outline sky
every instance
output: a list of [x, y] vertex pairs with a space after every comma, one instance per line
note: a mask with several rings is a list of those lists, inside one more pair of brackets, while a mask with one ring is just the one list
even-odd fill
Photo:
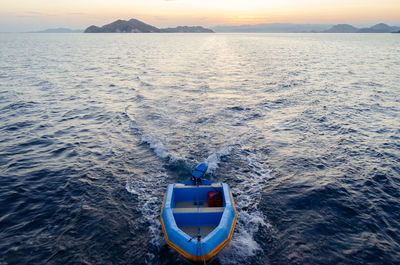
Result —
[[166, 27], [182, 25], [199, 25], [209, 27], [220, 25], [235, 25], [269, 23], [293, 23], [330, 24], [349, 23], [357, 26], [364, 25], [372, 25], [383, 21], [392, 25], [400, 25], [400, 0], [140, 0], [16, 0], [0, 0], [0, 32], [14, 32], [40, 30], [49, 28], [64, 27], [75, 29], [84, 29], [92, 24], [100, 26], [114, 21], [118, 19], [126, 19], [135, 18], [158, 27]]

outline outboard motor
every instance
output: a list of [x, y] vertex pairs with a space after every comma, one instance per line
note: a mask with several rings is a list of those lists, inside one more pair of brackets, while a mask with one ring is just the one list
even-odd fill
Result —
[[208, 167], [207, 166], [205, 163], [202, 163], [197, 166], [196, 167], [192, 173], [191, 179], [195, 185], [199, 184], [201, 181], [201, 177], [203, 177], [206, 172]]

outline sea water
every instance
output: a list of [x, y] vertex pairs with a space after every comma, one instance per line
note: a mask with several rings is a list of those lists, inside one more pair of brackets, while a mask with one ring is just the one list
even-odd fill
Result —
[[189, 264], [165, 244], [159, 220], [161, 202], [167, 184], [186, 180], [197, 163], [208, 162], [207, 179], [230, 184], [234, 194], [238, 213], [237, 225], [231, 242], [212, 260], [213, 264], [399, 264], [400, 255], [400, 36], [395, 34], [0, 34], [0, 264]]

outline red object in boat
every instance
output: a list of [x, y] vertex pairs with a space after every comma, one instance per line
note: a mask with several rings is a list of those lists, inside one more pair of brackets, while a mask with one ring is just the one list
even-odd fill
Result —
[[222, 198], [222, 193], [218, 191], [211, 191], [209, 192], [208, 193], [208, 207], [223, 207]]

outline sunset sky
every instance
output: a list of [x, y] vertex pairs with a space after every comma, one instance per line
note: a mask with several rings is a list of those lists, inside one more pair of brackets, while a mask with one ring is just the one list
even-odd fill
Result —
[[183, 25], [200, 25], [210, 27], [218, 25], [233, 25], [267, 23], [315, 23], [326, 24], [349, 23], [354, 25], [371, 24], [382, 22], [390, 23], [394, 25], [400, 25], [400, 0], [251, 0], [111, 0], [82, 0], [78, 1], [64, 0], [0, 0], [0, 32], [38, 30], [47, 28], [64, 27], [75, 29], [83, 29], [92, 24], [101, 25], [120, 19], [136, 18], [152, 25], [160, 27]]

